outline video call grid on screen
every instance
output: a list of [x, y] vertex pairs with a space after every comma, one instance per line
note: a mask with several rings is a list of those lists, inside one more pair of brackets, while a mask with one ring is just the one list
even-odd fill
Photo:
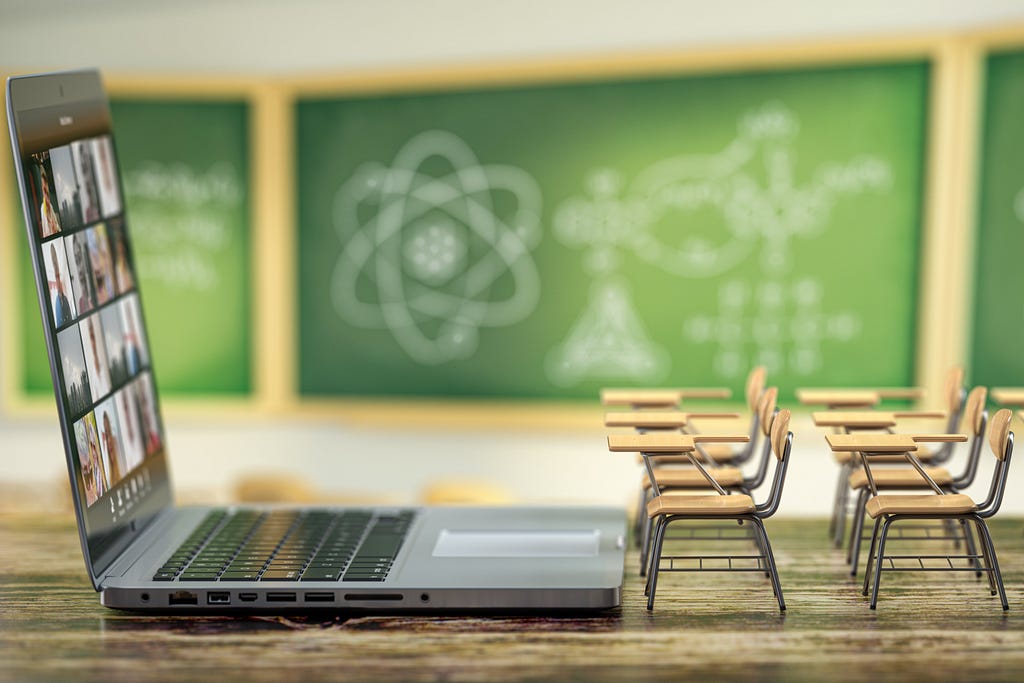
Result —
[[110, 502], [112, 513], [151, 488], [147, 470], [138, 469], [145, 459], [160, 453], [163, 447], [155, 401], [148, 348], [145, 337], [125, 221], [113, 145], [109, 135], [99, 135], [32, 154], [25, 159], [26, 186], [38, 251], [47, 283], [47, 303], [56, 337], [62, 400], [74, 433], [73, 442], [79, 465], [80, 491], [90, 507], [124, 480], [126, 484]]

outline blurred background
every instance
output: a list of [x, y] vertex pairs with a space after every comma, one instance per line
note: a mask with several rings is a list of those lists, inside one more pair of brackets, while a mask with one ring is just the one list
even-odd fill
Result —
[[[186, 501], [268, 500], [371, 502], [632, 502], [638, 475], [633, 457], [607, 453], [597, 396], [600, 386], [726, 386], [736, 398], [724, 406], [743, 412], [743, 379], [753, 365], [765, 365], [783, 407], [796, 408], [794, 389], [809, 386], [924, 386], [928, 405], [941, 405], [942, 377], [953, 364], [966, 367], [968, 385], [1022, 386], [1024, 175], [1024, 5], [1007, 0], [830, 3], [546, 0], [542, 2], [266, 1], [177, 2], [0, 0], [0, 70], [8, 74], [82, 67], [100, 67], [111, 91], [118, 152], [179, 499]], [[0, 431], [5, 458], [0, 475], [0, 506], [65, 503], [66, 470], [10, 164], [0, 175], [3, 278], [0, 282]], [[791, 515], [826, 515], [837, 469], [807, 411], [795, 419], [796, 453], [781, 511]], [[1009, 495], [1004, 508], [1024, 514], [1024, 497]], [[1024, 478], [1018, 467], [1008, 490], [1019, 490]]]

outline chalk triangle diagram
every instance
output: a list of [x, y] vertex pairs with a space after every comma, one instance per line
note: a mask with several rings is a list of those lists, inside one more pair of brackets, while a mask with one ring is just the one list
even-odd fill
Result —
[[597, 283], [592, 287], [587, 308], [575, 324], [564, 342], [549, 353], [546, 364], [547, 373], [552, 382], [561, 386], [575, 385], [585, 379], [630, 379], [651, 381], [663, 378], [671, 365], [668, 353], [649, 339], [643, 324], [634, 308], [628, 286], [621, 279], [609, 282]]

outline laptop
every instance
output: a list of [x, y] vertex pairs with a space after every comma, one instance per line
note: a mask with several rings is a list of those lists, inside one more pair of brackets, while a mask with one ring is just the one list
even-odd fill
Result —
[[118, 609], [192, 612], [325, 610], [396, 611], [503, 611], [600, 610], [620, 605], [625, 539], [625, 515], [621, 509], [597, 507], [384, 507], [180, 507], [174, 504], [167, 443], [131, 244], [131, 220], [126, 212], [108, 103], [98, 71], [80, 71], [11, 78], [7, 83], [7, 110], [16, 167], [34, 273], [82, 548], [89, 575], [105, 606]]

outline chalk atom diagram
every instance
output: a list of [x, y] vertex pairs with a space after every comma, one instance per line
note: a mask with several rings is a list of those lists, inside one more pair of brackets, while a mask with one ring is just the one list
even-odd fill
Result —
[[[809, 183], [797, 184], [795, 144], [799, 137], [801, 123], [795, 113], [776, 100], [754, 108], [738, 117], [736, 137], [717, 153], [680, 155], [656, 161], [627, 183], [615, 168], [594, 169], [587, 176], [585, 196], [568, 198], [554, 211], [555, 236], [567, 246], [584, 251], [584, 264], [598, 282], [612, 277], [627, 254], [661, 271], [686, 278], [705, 279], [732, 272], [756, 255], [760, 280], [768, 280], [779, 291], [787, 287], [783, 280], [792, 267], [791, 240], [817, 237], [829, 228], [832, 207], [844, 197], [871, 191], [884, 191], [892, 187], [892, 166], [882, 158], [865, 154], [845, 162], [824, 162], [814, 169]], [[714, 366], [721, 375], [730, 376], [740, 362], [736, 348], [741, 334], [747, 343], [760, 344], [753, 325], [735, 325], [733, 308], [725, 307], [717, 324], [706, 316], [684, 323], [684, 338], [719, 345]], [[560, 382], [552, 369], [570, 364], [590, 342], [586, 331], [595, 314], [587, 309], [561, 345], [553, 349], [547, 363], [549, 379]], [[792, 348], [790, 366], [802, 368], [816, 367], [817, 345], [828, 336], [818, 336]], [[626, 365], [618, 366], [611, 362], [594, 364], [586, 377], [605, 380], [629, 373]], [[755, 349], [754, 356], [771, 359], [770, 368], [778, 371], [783, 365], [781, 347], [773, 341]], [[631, 298], [622, 303], [639, 324], [631, 329], [637, 338], [622, 343], [635, 345], [646, 336]], [[649, 340], [646, 345], [651, 357], [668, 356]], [[726, 291], [739, 285], [723, 284], [720, 302], [732, 296]], [[637, 371], [626, 378], [649, 380], [655, 377]], [[592, 297], [589, 306], [600, 305], [600, 298]], [[608, 334], [606, 329], [594, 328], [593, 334]], [[791, 285], [807, 289], [807, 280]], [[843, 330], [858, 327], [850, 322]]]
[[512, 325], [535, 310], [540, 295], [540, 278], [531, 253], [540, 241], [541, 192], [534, 178], [521, 169], [505, 165], [482, 165], [466, 142], [451, 132], [433, 129], [414, 136], [404, 144], [388, 167], [374, 162], [361, 165], [336, 193], [333, 211], [334, 226], [343, 247], [329, 284], [331, 300], [338, 315], [350, 324], [367, 329], [388, 329], [405, 354], [421, 365], [435, 365], [470, 357], [478, 350], [480, 328]]

